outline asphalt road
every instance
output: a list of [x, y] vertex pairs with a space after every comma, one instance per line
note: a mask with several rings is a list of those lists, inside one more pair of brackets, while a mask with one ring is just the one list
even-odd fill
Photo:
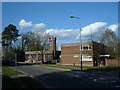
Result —
[[2, 74], [0, 72], [0, 90], [2, 89]]
[[18, 69], [25, 72], [26, 73], [30, 75], [40, 82], [40, 83], [44, 84], [47, 88], [120, 88], [120, 78], [113, 77], [104, 75], [101, 75], [93, 73], [86, 72], [82, 71], [83, 72], [73, 71], [65, 71], [63, 70], [50, 68], [38, 65], [19, 65], [21, 66], [17, 66], [17, 70]]

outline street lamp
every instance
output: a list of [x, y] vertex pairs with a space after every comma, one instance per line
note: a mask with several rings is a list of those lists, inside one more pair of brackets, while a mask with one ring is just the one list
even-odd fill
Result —
[[[80, 59], [81, 69], [82, 71], [82, 47], [81, 34], [81, 29], [79, 29], [80, 33], [80, 44], [81, 42], [80, 47], [79, 51], [80, 49]], [[79, 19], [81, 18], [74, 16], [70, 16], [70, 18], [74, 18]]]

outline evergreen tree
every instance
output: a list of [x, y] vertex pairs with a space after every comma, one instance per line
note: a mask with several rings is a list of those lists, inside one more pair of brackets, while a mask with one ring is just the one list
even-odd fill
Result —
[[2, 33], [2, 42], [3, 52], [4, 58], [10, 58], [14, 56], [10, 54], [14, 54], [12, 52], [13, 48], [12, 45], [16, 40], [17, 42], [17, 38], [21, 35], [18, 34], [19, 32], [20, 31], [15, 28], [17, 27], [11, 24], [10, 24], [6, 27], [5, 27], [3, 32]]

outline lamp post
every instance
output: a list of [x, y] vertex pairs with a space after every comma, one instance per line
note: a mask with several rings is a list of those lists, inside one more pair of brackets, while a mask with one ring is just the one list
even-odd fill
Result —
[[[82, 65], [82, 47], [81, 34], [81, 29], [79, 27], [80, 35], [80, 50], [79, 48], [80, 52], [80, 60], [81, 68], [81, 72], [83, 70]], [[74, 18], [79, 19], [81, 18], [74, 16], [70, 16], [70, 18]]]

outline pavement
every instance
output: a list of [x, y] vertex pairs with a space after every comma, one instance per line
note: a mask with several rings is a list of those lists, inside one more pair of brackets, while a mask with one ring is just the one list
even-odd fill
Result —
[[120, 88], [120, 78], [116, 75], [118, 74], [114, 75], [109, 74], [111, 73], [96, 71], [88, 71], [90, 72], [82, 71], [74, 71], [66, 70], [68, 71], [61, 69], [57, 69], [49, 67], [42, 66], [38, 65], [20, 65], [16, 67], [14, 67], [31, 76], [41, 83], [43, 84], [48, 88]]

